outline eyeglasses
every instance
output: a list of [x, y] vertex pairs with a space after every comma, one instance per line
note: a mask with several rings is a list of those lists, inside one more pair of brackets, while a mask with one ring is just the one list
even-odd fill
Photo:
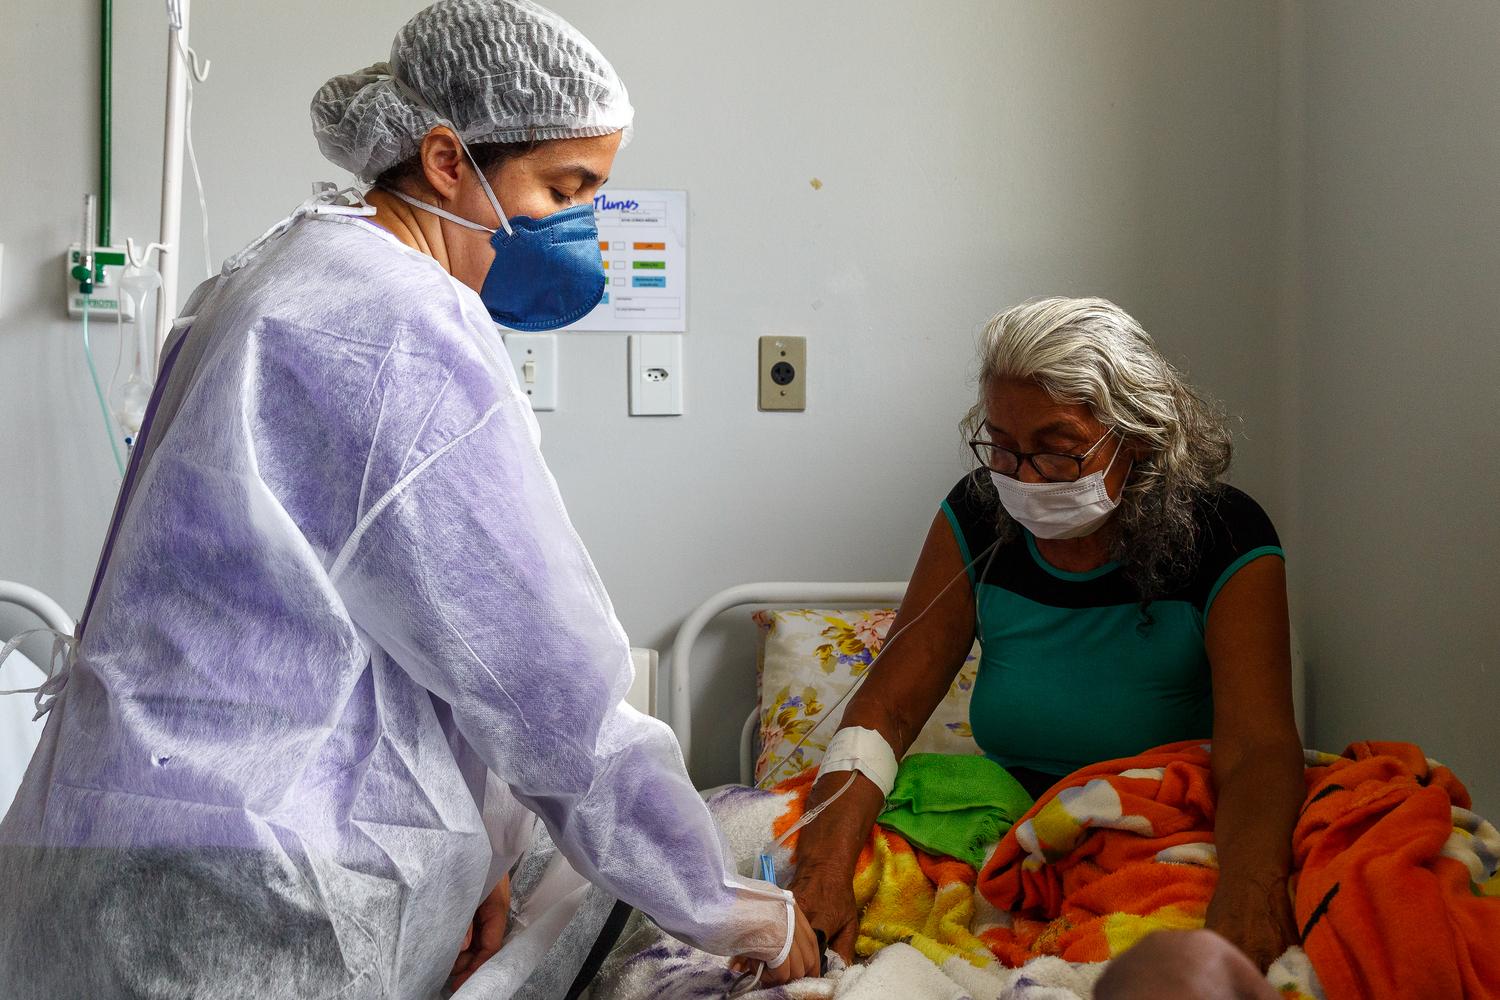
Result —
[[1036, 473], [1048, 482], [1061, 483], [1075, 482], [1082, 478], [1084, 464], [1104, 442], [1114, 434], [1108, 431], [1082, 455], [1047, 453], [1028, 453], [1015, 451], [981, 438], [970, 440], [969, 445], [982, 465], [996, 473], [1013, 477], [1018, 474], [1023, 461], [1029, 463]]

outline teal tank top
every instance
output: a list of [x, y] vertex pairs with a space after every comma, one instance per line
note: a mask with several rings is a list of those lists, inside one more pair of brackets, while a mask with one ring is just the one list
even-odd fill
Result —
[[[1264, 556], [1284, 557], [1275, 530], [1265, 512], [1248, 495], [1226, 485], [1200, 500], [1196, 512], [1200, 528], [1196, 566], [1165, 595], [1144, 607], [1119, 564], [1108, 564], [1086, 573], [1065, 572], [1048, 564], [1025, 529], [970, 568], [982, 654], [970, 706], [971, 727], [978, 747], [1003, 766], [1061, 776], [1093, 763], [1132, 755], [1168, 742], [1212, 737], [1213, 706], [1210, 668], [1204, 645], [1205, 621], [1223, 584], [1248, 563]], [[967, 563], [995, 541], [1001, 513], [986, 472], [962, 479], [941, 506]]]

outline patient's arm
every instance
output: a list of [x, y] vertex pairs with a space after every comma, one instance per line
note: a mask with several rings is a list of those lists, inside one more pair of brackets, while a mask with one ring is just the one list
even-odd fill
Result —
[[1295, 726], [1291, 684], [1289, 633], [1284, 565], [1278, 556], [1265, 556], [1246, 565], [1225, 584], [1211, 610], [1207, 624], [1206, 645], [1212, 668], [1214, 708], [1212, 766], [1217, 798], [1214, 832], [1220, 869], [1218, 884], [1206, 915], [1206, 926], [1227, 938], [1263, 970], [1299, 938], [1287, 885], [1292, 862], [1292, 832], [1306, 792], [1302, 749]]
[[[973, 643], [975, 617], [974, 595], [969, 581], [961, 578], [965, 563], [946, 519], [939, 513], [931, 527], [890, 636], [916, 622], [877, 656], [867, 680], [851, 699], [842, 719], [842, 727], [858, 726], [878, 731], [891, 745], [898, 759], [905, 753], [951, 685]], [[848, 791], [798, 834], [797, 873], [790, 886], [815, 930], [823, 932], [831, 948], [850, 961], [857, 929], [852, 884], [857, 857], [884, 803], [879, 787], [859, 773]], [[839, 772], [820, 779], [811, 792], [808, 809], [827, 798], [849, 781], [849, 774]]]

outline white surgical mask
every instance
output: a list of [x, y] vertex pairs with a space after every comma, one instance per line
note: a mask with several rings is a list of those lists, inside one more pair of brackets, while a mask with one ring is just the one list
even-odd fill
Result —
[[1092, 534], [1105, 522], [1118, 506], [1119, 500], [1110, 498], [1105, 479], [1120, 451], [1119, 444], [1105, 470], [1085, 476], [1074, 482], [1058, 483], [1024, 483], [1013, 477], [992, 471], [990, 475], [1006, 513], [1038, 538], [1050, 540], [1072, 539]]

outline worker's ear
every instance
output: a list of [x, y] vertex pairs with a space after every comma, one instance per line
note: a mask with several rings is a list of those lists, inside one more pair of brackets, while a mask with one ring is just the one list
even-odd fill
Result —
[[445, 126], [437, 126], [423, 138], [420, 149], [420, 158], [423, 176], [429, 186], [445, 201], [453, 201], [457, 195], [461, 176], [469, 167], [465, 154], [457, 138], [452, 131]]

